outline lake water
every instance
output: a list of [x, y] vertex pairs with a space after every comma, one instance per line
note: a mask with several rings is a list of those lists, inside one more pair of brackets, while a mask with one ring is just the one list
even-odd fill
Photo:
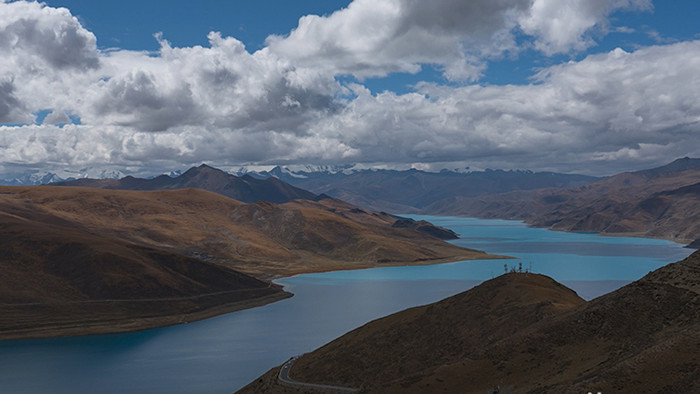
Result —
[[163, 393], [230, 393], [292, 356], [309, 351], [370, 320], [408, 307], [432, 302], [465, 290], [504, 271], [504, 263], [510, 268], [522, 263], [523, 268], [548, 275], [569, 286], [588, 299], [615, 289], [667, 263], [685, 258], [692, 251], [670, 241], [623, 237], [605, 237], [587, 233], [566, 233], [528, 227], [520, 222], [447, 217], [412, 216], [452, 229], [462, 236], [455, 244], [518, 257], [510, 260], [480, 260], [421, 266], [392, 267], [300, 275], [277, 281], [296, 296], [262, 307], [232, 313], [197, 322], [130, 333], [59, 338], [0, 341], [0, 392], [23, 393]]

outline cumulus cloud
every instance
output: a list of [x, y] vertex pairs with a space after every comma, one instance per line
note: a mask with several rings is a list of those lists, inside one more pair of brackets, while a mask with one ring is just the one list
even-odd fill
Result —
[[69, 9], [44, 7], [39, 4], [19, 1], [2, 4], [3, 12], [0, 16], [0, 49], [12, 52], [22, 58], [22, 62], [16, 65], [26, 68], [37, 62], [42, 62], [53, 68], [62, 69], [71, 68], [84, 70], [97, 68], [99, 64], [98, 55], [96, 49], [96, 36], [82, 27], [76, 18], [71, 15]]
[[[81, 99], [84, 87], [89, 85], [94, 74], [98, 72], [100, 65], [100, 54], [96, 48], [96, 38], [93, 34], [81, 26], [78, 20], [65, 8], [51, 8], [35, 2], [18, 1], [9, 3], [0, 3], [0, 50], [3, 54], [0, 58], [0, 80], [5, 88], [0, 99], [8, 107], [12, 109], [11, 121], [22, 122], [33, 120], [37, 111], [50, 108], [70, 111]], [[12, 87], [11, 93], [6, 92], [8, 85]]]
[[[506, 54], [517, 55], [523, 44], [544, 54], [567, 53], [591, 46], [596, 34], [604, 34], [610, 13], [624, 9], [649, 10], [649, 0], [604, 0], [576, 1], [530, 0], [422, 1], [416, 0], [354, 1], [346, 8], [327, 16], [305, 16], [288, 36], [270, 36], [266, 48], [250, 53], [239, 40], [210, 32], [208, 46], [173, 48], [163, 36], [155, 35], [161, 46], [157, 54], [123, 50], [96, 50], [95, 37], [67, 11], [32, 2], [0, 3], [0, 48], [6, 56], [0, 57], [0, 123], [27, 123], [23, 126], [0, 126], [1, 166], [58, 167], [109, 165], [127, 168], [157, 166], [154, 171], [205, 162], [223, 165], [296, 163], [337, 164], [356, 162], [395, 166], [453, 162], [475, 167], [524, 168], [569, 171], [609, 172], [611, 161], [630, 163], [662, 162], [684, 155], [700, 155], [697, 133], [700, 118], [699, 41], [649, 47], [629, 53], [619, 49], [542, 69], [528, 85], [486, 86], [467, 84], [420, 83], [412, 94], [372, 93], [361, 83], [362, 78], [397, 72], [415, 72], [428, 63], [441, 69], [447, 78], [464, 81], [477, 79], [489, 60]], [[354, 74], [360, 83], [340, 83], [336, 76]], [[51, 111], [41, 125], [32, 125], [38, 111]], [[70, 116], [80, 118], [82, 125], [67, 124]]]
[[0, 80], [0, 122], [13, 123], [21, 123], [27, 120], [17, 113], [23, 109], [21, 104], [14, 94], [15, 90], [14, 81], [7, 79], [3, 80]]
[[571, 171], [585, 167], [591, 169], [597, 165], [591, 159], [601, 161], [596, 171], [605, 172], [606, 161], [618, 158], [634, 161], [662, 161], [679, 156], [700, 154], [697, 132], [700, 125], [699, 80], [695, 75], [700, 62], [700, 40], [672, 45], [651, 47], [628, 53], [618, 49], [605, 54], [590, 56], [579, 62], [571, 62], [548, 68], [540, 73], [538, 83], [525, 86], [480, 86], [448, 87], [424, 83], [418, 93], [399, 95], [387, 92], [374, 96], [363, 90], [343, 113], [330, 121], [352, 138], [353, 146], [360, 149], [369, 161], [378, 161], [389, 153], [401, 158], [401, 162], [459, 161], [503, 164], [510, 160], [509, 168], [547, 168], [549, 163], [556, 163], [557, 168]]
[[523, 32], [536, 38], [534, 45], [538, 49], [549, 55], [574, 50], [582, 50], [594, 44], [591, 34], [607, 31], [608, 25], [607, 16], [613, 12], [622, 9], [652, 10], [651, 0], [572, 0], [568, 1], [550, 0], [535, 0], [527, 12], [519, 16], [518, 23]]
[[269, 50], [294, 60], [297, 64], [318, 66], [336, 74], [352, 74], [359, 78], [384, 75], [396, 71], [415, 73], [425, 64], [432, 64], [442, 68], [444, 76], [453, 80], [477, 80], [486, 66], [485, 60], [521, 50], [524, 44], [516, 45], [516, 35], [525, 33], [525, 42], [548, 55], [584, 49], [592, 44], [591, 34], [607, 28], [607, 16], [619, 9], [651, 9], [650, 0], [574, 0], [570, 1], [550, 0], [438, 0], [429, 2], [417, 0], [355, 0], [346, 8], [326, 17], [311, 15], [302, 17], [297, 27], [287, 36], [270, 36], [267, 41]]

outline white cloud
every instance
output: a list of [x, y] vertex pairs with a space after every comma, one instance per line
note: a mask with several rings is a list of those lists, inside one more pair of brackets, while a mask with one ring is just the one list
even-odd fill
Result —
[[[266, 47], [251, 54], [239, 40], [210, 32], [208, 46], [175, 48], [159, 35], [160, 51], [154, 54], [122, 50], [98, 51], [93, 36], [68, 11], [28, 2], [0, 3], [0, 48], [10, 55], [0, 57], [0, 123], [32, 123], [38, 110], [52, 110], [41, 126], [0, 127], [1, 166], [68, 167], [110, 164], [125, 167], [152, 166], [155, 171], [206, 161], [220, 165], [296, 163], [335, 164], [354, 162], [404, 166], [448, 162], [480, 167], [522, 168], [579, 171], [592, 160], [591, 172], [606, 172], [612, 160], [628, 163], [663, 162], [684, 155], [699, 156], [700, 88], [700, 41], [644, 48], [631, 53], [617, 50], [542, 69], [532, 84], [499, 86], [421, 84], [417, 92], [400, 95], [390, 92], [373, 95], [361, 83], [341, 85], [334, 77], [348, 73], [363, 77], [399, 71], [415, 72], [424, 64], [438, 65], [450, 79], [476, 78], [491, 58], [518, 51], [514, 36], [528, 33], [529, 45], [545, 53], [568, 52], [589, 46], [595, 32], [605, 32], [608, 15], [619, 9], [646, 9], [651, 5], [645, 0], [600, 0], [564, 2], [540, 0], [438, 1], [398, 0], [376, 1], [356, 0], [346, 8], [326, 17], [306, 16], [288, 37], [269, 37]], [[79, 116], [83, 124], [58, 127], [51, 123], [65, 123], [69, 114]]]
[[[696, 71], [700, 65], [700, 41], [652, 47], [628, 53], [618, 49], [605, 54], [590, 56], [579, 62], [571, 62], [545, 69], [538, 84], [523, 86], [468, 86], [456, 88], [425, 83], [419, 91], [425, 95], [383, 93], [372, 97], [368, 92], [360, 94], [341, 115], [331, 120], [370, 162], [392, 155], [400, 162], [421, 161], [464, 161], [468, 163], [511, 160], [509, 167], [526, 168], [543, 168], [554, 162], [559, 169], [578, 170], [592, 157], [605, 158], [619, 157], [641, 162], [669, 160], [678, 156], [700, 154], [698, 130], [700, 123], [700, 83]], [[601, 163], [595, 171], [605, 171], [605, 164]], [[669, 156], [649, 156], [652, 151]], [[619, 152], [628, 152], [620, 157]]]
[[513, 39], [509, 32], [514, 27], [515, 15], [525, 10], [530, 0], [482, 0], [474, 1], [442, 0], [429, 2], [413, 0], [355, 0], [346, 8], [326, 17], [311, 15], [302, 17], [297, 27], [287, 37], [271, 36], [267, 39], [268, 50], [290, 59], [302, 66], [318, 67], [330, 74], [352, 74], [360, 78], [371, 76], [382, 76], [392, 72], [407, 72], [414, 73], [420, 70], [422, 64], [435, 64], [443, 68], [447, 77], [458, 80], [477, 79], [484, 66], [482, 55], [497, 55], [504, 51], [515, 49]]
[[622, 9], [651, 9], [650, 0], [444, 0], [427, 1], [413, 0], [355, 0], [346, 8], [326, 17], [311, 15], [302, 17], [297, 27], [287, 36], [270, 36], [267, 41], [269, 50], [294, 61], [297, 65], [319, 67], [332, 74], [352, 74], [359, 78], [385, 75], [391, 72], [418, 72], [423, 64], [433, 64], [443, 68], [445, 77], [452, 80], [477, 80], [486, 66], [485, 60], [521, 50], [516, 44], [515, 33], [526, 33], [529, 44], [548, 55], [585, 49], [593, 43], [591, 34], [607, 30], [607, 18], [612, 12]]
[[15, 95], [16, 88], [14, 84], [14, 79], [6, 77], [4, 80], [0, 79], [0, 122], [15, 123], [23, 123], [32, 120], [22, 112], [24, 112], [24, 105], [19, 101]]
[[534, 0], [528, 12], [519, 17], [519, 26], [526, 34], [536, 37], [534, 47], [548, 55], [576, 50], [582, 50], [594, 44], [591, 34], [607, 31], [608, 25], [607, 16], [613, 12], [622, 9], [652, 10], [651, 0], [570, 0], [566, 1], [556, 0]]

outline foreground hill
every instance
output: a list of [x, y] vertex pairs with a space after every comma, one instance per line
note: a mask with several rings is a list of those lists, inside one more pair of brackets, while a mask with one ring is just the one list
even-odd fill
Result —
[[424, 213], [473, 216], [487, 218], [520, 219], [532, 225], [567, 231], [589, 231], [614, 234], [626, 234], [665, 238], [682, 242], [688, 242], [700, 238], [700, 159], [683, 158], [662, 167], [648, 170], [618, 174], [584, 186], [559, 189], [554, 188], [486, 195], [477, 198], [459, 197], [439, 201], [425, 208]]
[[275, 178], [259, 179], [246, 175], [239, 177], [203, 164], [198, 167], [194, 167], [176, 177], [162, 175], [151, 179], [137, 178], [130, 176], [119, 179], [106, 178], [102, 179], [91, 179], [87, 178], [54, 183], [55, 186], [83, 186], [113, 189], [142, 190], [161, 190], [191, 188], [198, 188], [215, 192], [243, 202], [254, 202], [263, 200], [275, 203], [281, 203], [297, 199], [313, 199], [316, 195], [308, 191], [297, 188]]
[[357, 268], [388, 264], [410, 264], [493, 257], [482, 252], [454, 246], [431, 234], [446, 236], [451, 232], [425, 223], [396, 218], [388, 214], [369, 212], [331, 198], [323, 198], [318, 201], [299, 200], [279, 205], [263, 202], [246, 204], [215, 193], [197, 189], [158, 191], [109, 190], [84, 187], [54, 187], [50, 186], [12, 187], [0, 187], [0, 269], [3, 278], [0, 287], [0, 337], [114, 331], [165, 324], [277, 300], [288, 295], [270, 284], [251, 277], [265, 278], [302, 272]]
[[[470, 290], [434, 304], [409, 309], [369, 323], [298, 359], [293, 365], [290, 376], [297, 381], [361, 388], [363, 392], [400, 393], [446, 392], [485, 393], [499, 385], [500, 392], [526, 393], [637, 392], [700, 392], [700, 251], [684, 260], [665, 266], [616, 291], [586, 303], [572, 291], [544, 276], [533, 274], [507, 274], [486, 282]], [[239, 392], [302, 392], [294, 388], [280, 386], [276, 380], [279, 368], [275, 368]]]

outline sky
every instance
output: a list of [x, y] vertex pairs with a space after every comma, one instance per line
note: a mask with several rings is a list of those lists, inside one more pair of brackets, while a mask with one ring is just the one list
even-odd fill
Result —
[[138, 175], [155, 174], [206, 163], [223, 168], [262, 168], [277, 165], [356, 165], [363, 168], [474, 169], [497, 168], [604, 175], [662, 165], [682, 156], [700, 157], [700, 2], [693, 0], [654, 1], [650, 0], [340, 0], [135, 1], [49, 0], [42, 2], [0, 0], [0, 177], [28, 172], [91, 167], [115, 169]]

